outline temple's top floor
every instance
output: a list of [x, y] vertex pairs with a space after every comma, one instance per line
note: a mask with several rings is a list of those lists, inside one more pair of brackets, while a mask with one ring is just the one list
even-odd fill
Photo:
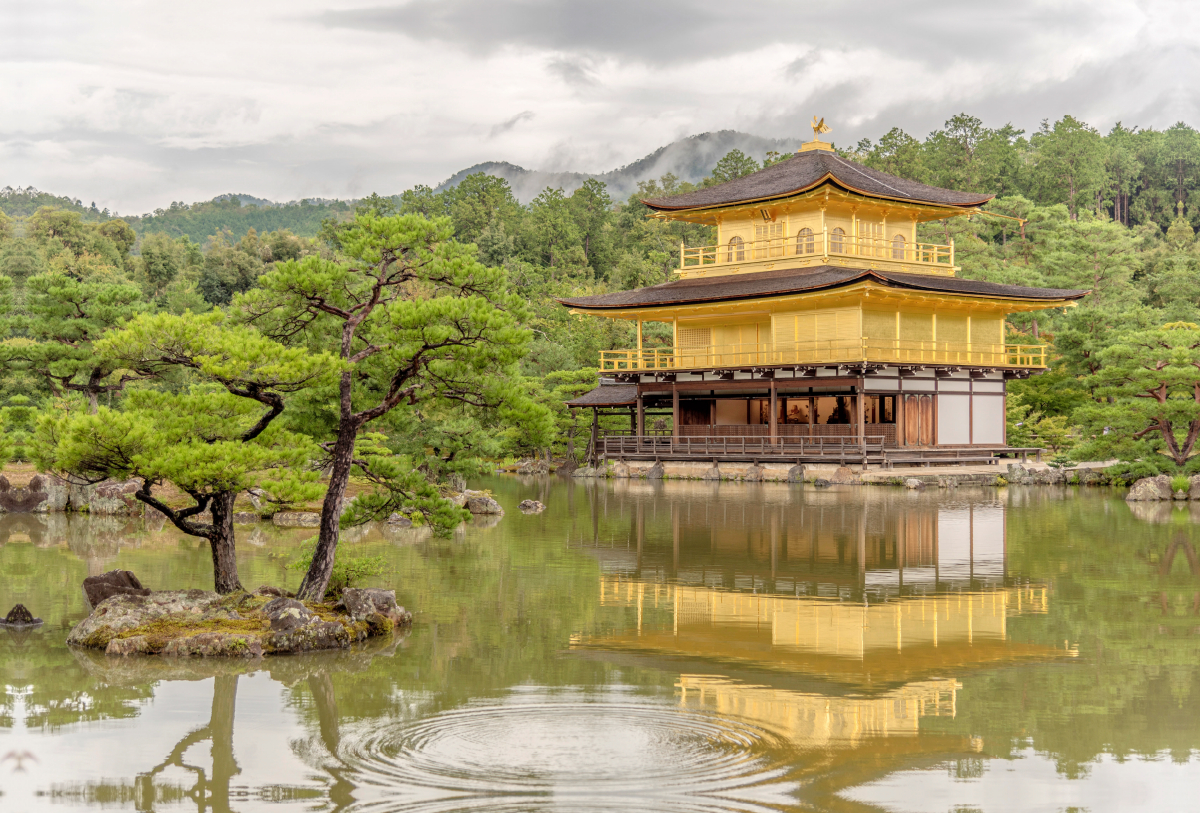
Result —
[[918, 243], [917, 223], [970, 214], [993, 196], [937, 188], [875, 170], [837, 155], [825, 142], [813, 141], [793, 157], [727, 183], [671, 197], [643, 200], [655, 217], [704, 224], [716, 227], [716, 245], [680, 247], [680, 276], [718, 276], [783, 268], [800, 268], [833, 265], [952, 276], [956, 270], [953, 245]]
[[761, 170], [722, 184], [671, 197], [642, 200], [644, 204], [656, 212], [678, 219], [717, 224], [721, 215], [748, 206], [760, 209], [789, 204], [798, 207], [807, 204], [814, 209], [826, 204], [826, 200], [853, 200], [859, 203], [916, 216], [923, 221], [964, 214], [992, 199], [993, 195], [942, 189], [888, 174], [839, 156], [821, 142], [811, 142], [818, 148], [802, 150], [792, 157]]

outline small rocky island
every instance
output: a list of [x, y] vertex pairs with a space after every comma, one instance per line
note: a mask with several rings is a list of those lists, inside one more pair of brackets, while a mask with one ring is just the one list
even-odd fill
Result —
[[374, 588], [345, 589], [339, 600], [327, 602], [300, 602], [274, 586], [224, 595], [202, 590], [148, 591], [129, 571], [112, 571], [85, 581], [85, 591], [93, 608], [91, 614], [72, 629], [67, 642], [72, 645], [101, 650], [110, 655], [216, 656], [249, 658], [347, 648], [368, 638], [392, 634], [397, 627], [411, 624], [411, 614], [396, 604], [394, 591]]

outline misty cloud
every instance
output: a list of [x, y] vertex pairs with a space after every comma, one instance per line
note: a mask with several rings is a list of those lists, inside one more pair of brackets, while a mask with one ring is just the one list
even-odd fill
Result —
[[597, 80], [589, 60], [581, 58], [556, 58], [551, 60], [547, 66], [547, 70], [553, 75], [559, 78], [568, 85], [578, 88], [587, 88], [597, 85]]
[[1095, 39], [1115, 25], [1135, 25], [1146, 16], [1136, 0], [1067, 0], [1051, 4], [1034, 0], [1018, 0], [1004, 4], [967, 4], [922, 0], [901, 4], [886, 0], [866, 0], [831, 9], [797, 4], [789, 0], [762, 0], [749, 6], [717, 0], [460, 0], [410, 0], [404, 3], [325, 12], [320, 18], [325, 25], [376, 32], [389, 31], [413, 39], [435, 40], [473, 52], [492, 52], [510, 46], [605, 55], [649, 63], [691, 62], [737, 53], [773, 44], [835, 45], [849, 44], [906, 53], [910, 59], [945, 63], [958, 58], [990, 60], [1024, 54], [1035, 55], [1059, 39]]
[[[959, 111], [1033, 131], [1041, 120], [1070, 113], [1105, 131], [1119, 118], [1127, 125], [1163, 127], [1181, 119], [1200, 126], [1200, 105], [1192, 78], [1200, 67], [1200, 9], [1177, 0], [1018, 0], [1002, 6], [927, 0], [900, 3], [866, 0], [834, 9], [770, 0], [747, 6], [707, 0], [416, 0], [372, 5], [371, 0], [209, 0], [204, 16], [183, 4], [143, 4], [121, 0], [103, 6], [68, 0], [69, 6], [22, 4], [14, 20], [0, 26], [0, 81], [5, 89], [5, 116], [0, 122], [0, 186], [34, 186], [124, 212], [145, 212], [174, 200], [203, 200], [232, 190], [274, 200], [397, 192], [418, 183], [434, 184], [482, 161], [502, 161], [567, 178], [584, 172], [618, 180], [612, 169], [632, 163], [647, 175], [711, 165], [727, 145], [752, 143], [720, 134], [735, 130], [769, 142], [811, 138], [811, 116], [825, 116], [836, 144], [850, 145], [900, 126], [919, 139]], [[701, 132], [722, 136], [664, 152], [657, 148]]]
[[510, 131], [520, 122], [533, 119], [535, 115], [532, 111], [526, 110], [490, 128], [488, 136], [490, 140]]

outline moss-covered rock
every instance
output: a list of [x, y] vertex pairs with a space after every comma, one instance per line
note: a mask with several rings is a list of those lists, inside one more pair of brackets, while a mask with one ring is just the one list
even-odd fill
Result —
[[[147, 596], [117, 595], [105, 600], [70, 632], [68, 644], [102, 650], [109, 655], [154, 654], [181, 657], [251, 657], [344, 648], [373, 636], [390, 635], [397, 625], [408, 623], [412, 616], [399, 607], [400, 613], [377, 612], [374, 604], [357, 618], [340, 605], [297, 601], [274, 590], [224, 595], [198, 590], [154, 592]], [[391, 595], [391, 606], [395, 606], [393, 591], [372, 591]]]

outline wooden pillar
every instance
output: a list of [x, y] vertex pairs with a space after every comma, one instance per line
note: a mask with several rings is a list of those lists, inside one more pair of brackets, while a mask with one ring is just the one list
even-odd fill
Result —
[[644, 400], [643, 395], [639, 392], [637, 397], [636, 408], [636, 419], [635, 432], [640, 441], [645, 432], [645, 423]]
[[777, 383], [773, 378], [770, 385], [770, 406], [769, 433], [772, 446], [778, 443], [778, 402]]
[[594, 407], [593, 412], [593, 420], [591, 430], [591, 454], [592, 456], [591, 465], [595, 466], [599, 459], [599, 449], [598, 445], [599, 435], [598, 418], [599, 412]]
[[857, 404], [857, 415], [856, 419], [857, 427], [860, 443], [865, 443], [865, 399], [862, 382], [860, 381], [857, 390], [856, 400]]
[[672, 437], [678, 439], [680, 435], [680, 400], [677, 385], [673, 383], [672, 386]]

